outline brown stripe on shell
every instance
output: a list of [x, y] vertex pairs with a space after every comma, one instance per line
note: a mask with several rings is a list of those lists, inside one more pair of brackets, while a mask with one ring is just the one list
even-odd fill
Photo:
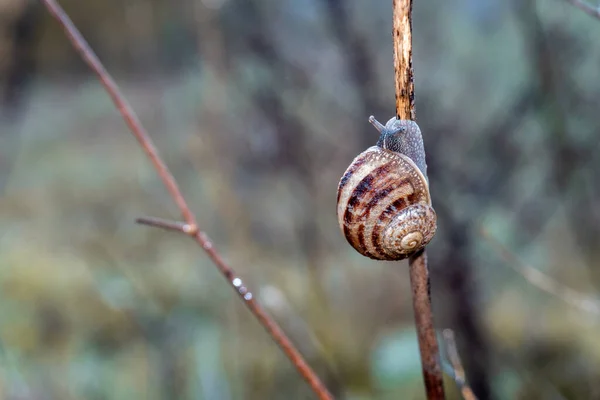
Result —
[[[357, 156], [344, 174], [338, 186], [338, 192], [337, 209], [338, 221], [345, 237], [352, 246], [356, 248], [359, 246], [356, 242], [357, 230], [360, 224], [357, 224], [352, 216], [355, 204], [350, 204], [350, 198], [363, 179], [370, 174], [373, 162], [376, 162], [379, 166], [382, 160], [378, 160], [376, 147], [373, 146]], [[363, 189], [370, 185], [368, 182], [363, 182]]]
[[[369, 201], [364, 203], [364, 207], [366, 212], [370, 212], [370, 209], [375, 206], [378, 202], [382, 201], [387, 195], [406, 182], [406, 180], [399, 182], [393, 178], [392, 174], [388, 174], [388, 179], [382, 181], [374, 190], [374, 194]], [[380, 168], [378, 168], [379, 172], [374, 172], [375, 174], [380, 173], [386, 173], [389, 168], [382, 168], [390, 166], [388, 164]]]
[[352, 192], [347, 204], [346, 209], [344, 215], [344, 221], [351, 224], [354, 213], [350, 211], [355, 207], [361, 204], [362, 197], [371, 189], [372, 184], [376, 177], [371, 173], [370, 173], [358, 184]]
[[[387, 221], [381, 221], [383, 212], [376, 216], [372, 215], [371, 214], [378, 204], [386, 204], [394, 199], [389, 196], [394, 196], [398, 189], [410, 186], [410, 182], [406, 179], [396, 180], [398, 179], [393, 179], [393, 174], [389, 174], [392, 178], [387, 180], [391, 182], [387, 185], [382, 185], [383, 189], [374, 191], [376, 193], [371, 199], [371, 200], [363, 204], [364, 210], [360, 214], [362, 221], [372, 220], [376, 221], [372, 231], [375, 231], [381, 225], [386, 225]], [[373, 240], [374, 236], [371, 233], [371, 242], [374, 252], [370, 251], [364, 236], [364, 229], [363, 232], [363, 236], [359, 236], [358, 240], [368, 257], [380, 259], [386, 254], [380, 246], [378, 241]], [[411, 203], [407, 203], [404, 207], [408, 206]], [[406, 191], [405, 189], [401, 189], [402, 191]]]
[[338, 185], [337, 202], [338, 220], [342, 228], [343, 233], [349, 243], [362, 254], [370, 258], [387, 260], [402, 259], [402, 255], [391, 250], [385, 251], [385, 242], [381, 236], [388, 225], [400, 210], [419, 202], [430, 204], [430, 199], [426, 180], [412, 161], [405, 156], [385, 150], [372, 147], [357, 156], [342, 177]]
[[[393, 174], [389, 173], [393, 166], [389, 162], [368, 173], [360, 182], [350, 194], [344, 214], [344, 234], [349, 242], [354, 246], [360, 246], [360, 248], [365, 248], [364, 233], [364, 224], [360, 224], [359, 221], [366, 220], [371, 207], [383, 198], [388, 191], [380, 187], [385, 186], [384, 182], [389, 181], [390, 190], [394, 190], [394, 186]], [[356, 225], [359, 222], [358, 232], [353, 233], [350, 228]], [[388, 177], [388, 179], [382, 179], [382, 177]]]
[[[385, 204], [388, 196], [399, 188], [406, 188], [401, 191], [407, 192], [406, 187], [411, 184], [408, 179], [402, 177], [393, 171], [399, 166], [393, 160], [389, 160], [388, 162], [376, 168], [363, 178], [356, 190], [351, 193], [344, 217], [344, 233], [350, 243], [362, 249], [361, 252], [369, 257], [379, 259], [386, 254], [380, 250], [376, 249], [377, 242], [368, 242], [365, 237], [365, 226], [364, 221], [372, 220], [370, 214], [372, 210], [376, 209], [377, 204]], [[355, 230], [358, 225], [358, 231]]]
[[380, 244], [384, 242], [380, 237], [384, 229], [388, 226], [399, 211], [404, 209], [415, 203], [419, 194], [413, 193], [413, 194], [397, 199], [386, 208], [377, 218], [377, 223], [376, 223], [372, 233], [372, 240], [377, 250], [382, 256], [389, 255], [396, 255], [393, 253], [385, 250]]
[[[391, 173], [390, 175], [391, 166], [389, 162], [368, 173], [352, 192], [348, 201], [348, 205], [352, 205], [352, 207], [360, 206], [360, 209], [366, 209], [376, 203], [375, 199], [380, 199], [386, 195], [381, 196], [386, 189], [386, 182], [388, 187], [395, 184]], [[355, 215], [359, 215], [361, 218], [364, 214], [364, 210], [362, 213], [354, 213]], [[382, 177], [387, 177], [387, 179], [382, 179]], [[390, 190], [395, 189], [392, 186]], [[345, 220], [348, 221], [345, 214]]]
[[339, 203], [341, 193], [355, 171], [362, 166], [365, 162], [365, 158], [360, 158], [362, 159], [358, 159], [350, 166], [342, 177], [338, 185], [337, 200]]
[[366, 225], [363, 224], [359, 225], [357, 234], [358, 242], [360, 248], [365, 249], [364, 236], [364, 232], [365, 226]]
[[[354, 226], [356, 218], [354, 218], [355, 214], [352, 210], [360, 204], [361, 198], [365, 193], [369, 193], [371, 188], [372, 183], [375, 177], [369, 173], [356, 187], [353, 191], [347, 203], [344, 215], [344, 235], [352, 246], [363, 246], [358, 240], [360, 235], [354, 236], [349, 228]], [[359, 230], [364, 228], [361, 223]]]
[[[396, 212], [405, 208], [412, 204], [408, 202], [403, 198], [399, 198], [390, 204], [380, 215], [376, 217], [376, 223], [371, 234], [371, 239], [376, 251], [381, 258], [388, 254], [385, 250], [381, 245], [383, 243], [380, 239], [381, 232], [387, 227], [393, 218]], [[394, 210], [394, 214], [389, 215], [392, 210]]]

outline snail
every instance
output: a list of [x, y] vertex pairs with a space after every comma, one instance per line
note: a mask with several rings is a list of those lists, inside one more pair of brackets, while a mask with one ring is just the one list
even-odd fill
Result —
[[414, 121], [391, 118], [384, 126], [372, 116], [368, 120], [381, 134], [377, 143], [360, 154], [354, 159], [343, 175], [338, 185], [337, 200], [337, 216], [340, 227], [349, 244], [364, 256], [379, 260], [403, 260], [423, 248], [430, 242], [436, 231], [436, 213], [432, 207], [426, 168], [424, 147], [420, 129]]

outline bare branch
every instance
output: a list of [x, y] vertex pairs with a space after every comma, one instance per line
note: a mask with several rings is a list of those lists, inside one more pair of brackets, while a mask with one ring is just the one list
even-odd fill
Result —
[[587, 2], [579, 0], [565, 0], [567, 1], [576, 7], [588, 14], [596, 18], [600, 19], [600, 7], [594, 7], [587, 3]]
[[443, 377], [440, 365], [438, 345], [433, 320], [430, 291], [430, 280], [426, 254], [424, 250], [409, 258], [409, 269], [414, 313], [421, 358], [422, 367], [426, 391], [428, 399], [445, 399], [443, 383]]
[[457, 348], [453, 331], [449, 329], [445, 329], [443, 332], [443, 336], [445, 341], [448, 357], [453, 370], [454, 379], [462, 395], [465, 400], [477, 400], [477, 398], [466, 381], [465, 373]]
[[532, 285], [543, 291], [561, 299], [572, 306], [589, 313], [600, 315], [600, 301], [589, 296], [581, 293], [561, 284], [551, 277], [536, 269], [523, 263], [517, 256], [502, 244], [499, 240], [494, 237], [485, 229], [481, 227], [480, 231], [482, 235], [488, 242], [505, 260], [509, 266], [525, 278]]
[[[410, 257], [409, 265], [413, 304], [425, 386], [428, 399], [445, 399], [442, 373], [440, 365], [438, 344], [434, 327], [430, 291], [430, 280], [426, 254], [424, 250]], [[415, 120], [416, 116], [414, 102], [414, 82], [412, 62], [412, 0], [393, 0], [393, 26], [394, 58], [396, 109], [397, 118]]]
[[256, 301], [252, 293], [217, 251], [207, 235], [198, 229], [195, 216], [187, 204], [173, 176], [166, 165], [160, 157], [151, 139], [129, 104], [121, 93], [117, 85], [62, 8], [53, 0], [42, 0], [46, 7], [54, 18], [58, 21], [64, 30], [66, 35], [83, 59], [96, 74], [108, 93], [135, 137], [150, 159], [171, 196], [177, 205], [186, 223], [183, 224], [154, 219], [141, 219], [139, 222], [164, 228], [178, 230], [192, 237], [204, 250], [215, 265], [229, 282], [255, 317], [280, 347], [296, 368], [299, 373], [308, 383], [319, 399], [328, 400], [333, 398], [327, 389], [299, 352], [279, 326]]
[[168, 230], [181, 232], [191, 236], [195, 236], [198, 231], [198, 227], [194, 225], [190, 225], [184, 222], [174, 221], [153, 217], [140, 217], [136, 219], [137, 223], [149, 226], [156, 227]]
[[393, 29], [394, 51], [395, 88], [396, 102], [396, 111], [398, 119], [405, 119], [416, 120], [414, 100], [414, 82], [412, 62], [412, 0], [393, 0]]

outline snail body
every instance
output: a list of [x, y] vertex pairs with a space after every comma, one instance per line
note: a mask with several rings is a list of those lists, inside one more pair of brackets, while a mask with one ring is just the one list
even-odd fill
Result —
[[430, 242], [436, 231], [436, 213], [432, 207], [426, 171], [425, 154], [420, 130], [415, 121], [391, 119], [384, 126], [371, 116], [369, 120], [380, 132], [380, 137], [376, 145], [369, 148], [357, 156], [349, 166], [339, 182], [337, 198], [337, 214], [340, 227], [349, 244], [363, 255], [373, 259], [384, 260], [402, 260], [421, 249]]

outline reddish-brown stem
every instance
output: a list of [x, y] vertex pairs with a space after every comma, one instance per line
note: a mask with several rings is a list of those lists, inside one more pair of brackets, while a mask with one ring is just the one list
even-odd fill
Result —
[[[426, 392], [428, 399], [445, 399], [442, 373], [439, 358], [439, 350], [433, 320], [430, 291], [430, 280], [426, 252], [423, 250], [410, 257], [409, 262], [410, 277], [412, 292], [414, 312]], [[393, 0], [393, 30], [396, 107], [397, 118], [415, 120], [416, 116], [414, 102], [414, 85], [412, 61], [412, 0]]]
[[96, 74], [108, 93], [130, 129], [150, 159], [171, 196], [176, 203], [181, 213], [185, 223], [170, 222], [153, 218], [143, 218], [139, 222], [170, 229], [178, 230], [192, 237], [204, 250], [212, 261], [233, 287], [249, 309], [287, 356], [296, 368], [299, 373], [308, 383], [319, 399], [334, 399], [327, 389], [286, 335], [277, 324], [256, 301], [252, 293], [243, 283], [231, 267], [227, 265], [206, 234], [198, 229], [196, 218], [186, 202], [173, 176], [166, 165], [160, 157], [157, 150], [148, 134], [141, 124], [132, 108], [121, 93], [117, 85], [62, 8], [53, 0], [42, 0], [46, 7], [54, 18], [59, 22], [71, 42], [82, 58]]
[[140, 217], [136, 219], [137, 223], [149, 226], [156, 227], [167, 230], [178, 231], [186, 234], [192, 236], [196, 234], [198, 230], [197, 226], [186, 224], [188, 223], [177, 221], [173, 221], [160, 218], [152, 217]]
[[430, 282], [426, 251], [424, 250], [412, 256], [409, 260], [409, 265], [410, 279], [412, 291], [414, 313], [421, 358], [422, 368], [427, 398], [436, 400], [445, 398], [443, 383], [443, 378], [439, 358], [439, 350], [433, 320], [430, 291]]

